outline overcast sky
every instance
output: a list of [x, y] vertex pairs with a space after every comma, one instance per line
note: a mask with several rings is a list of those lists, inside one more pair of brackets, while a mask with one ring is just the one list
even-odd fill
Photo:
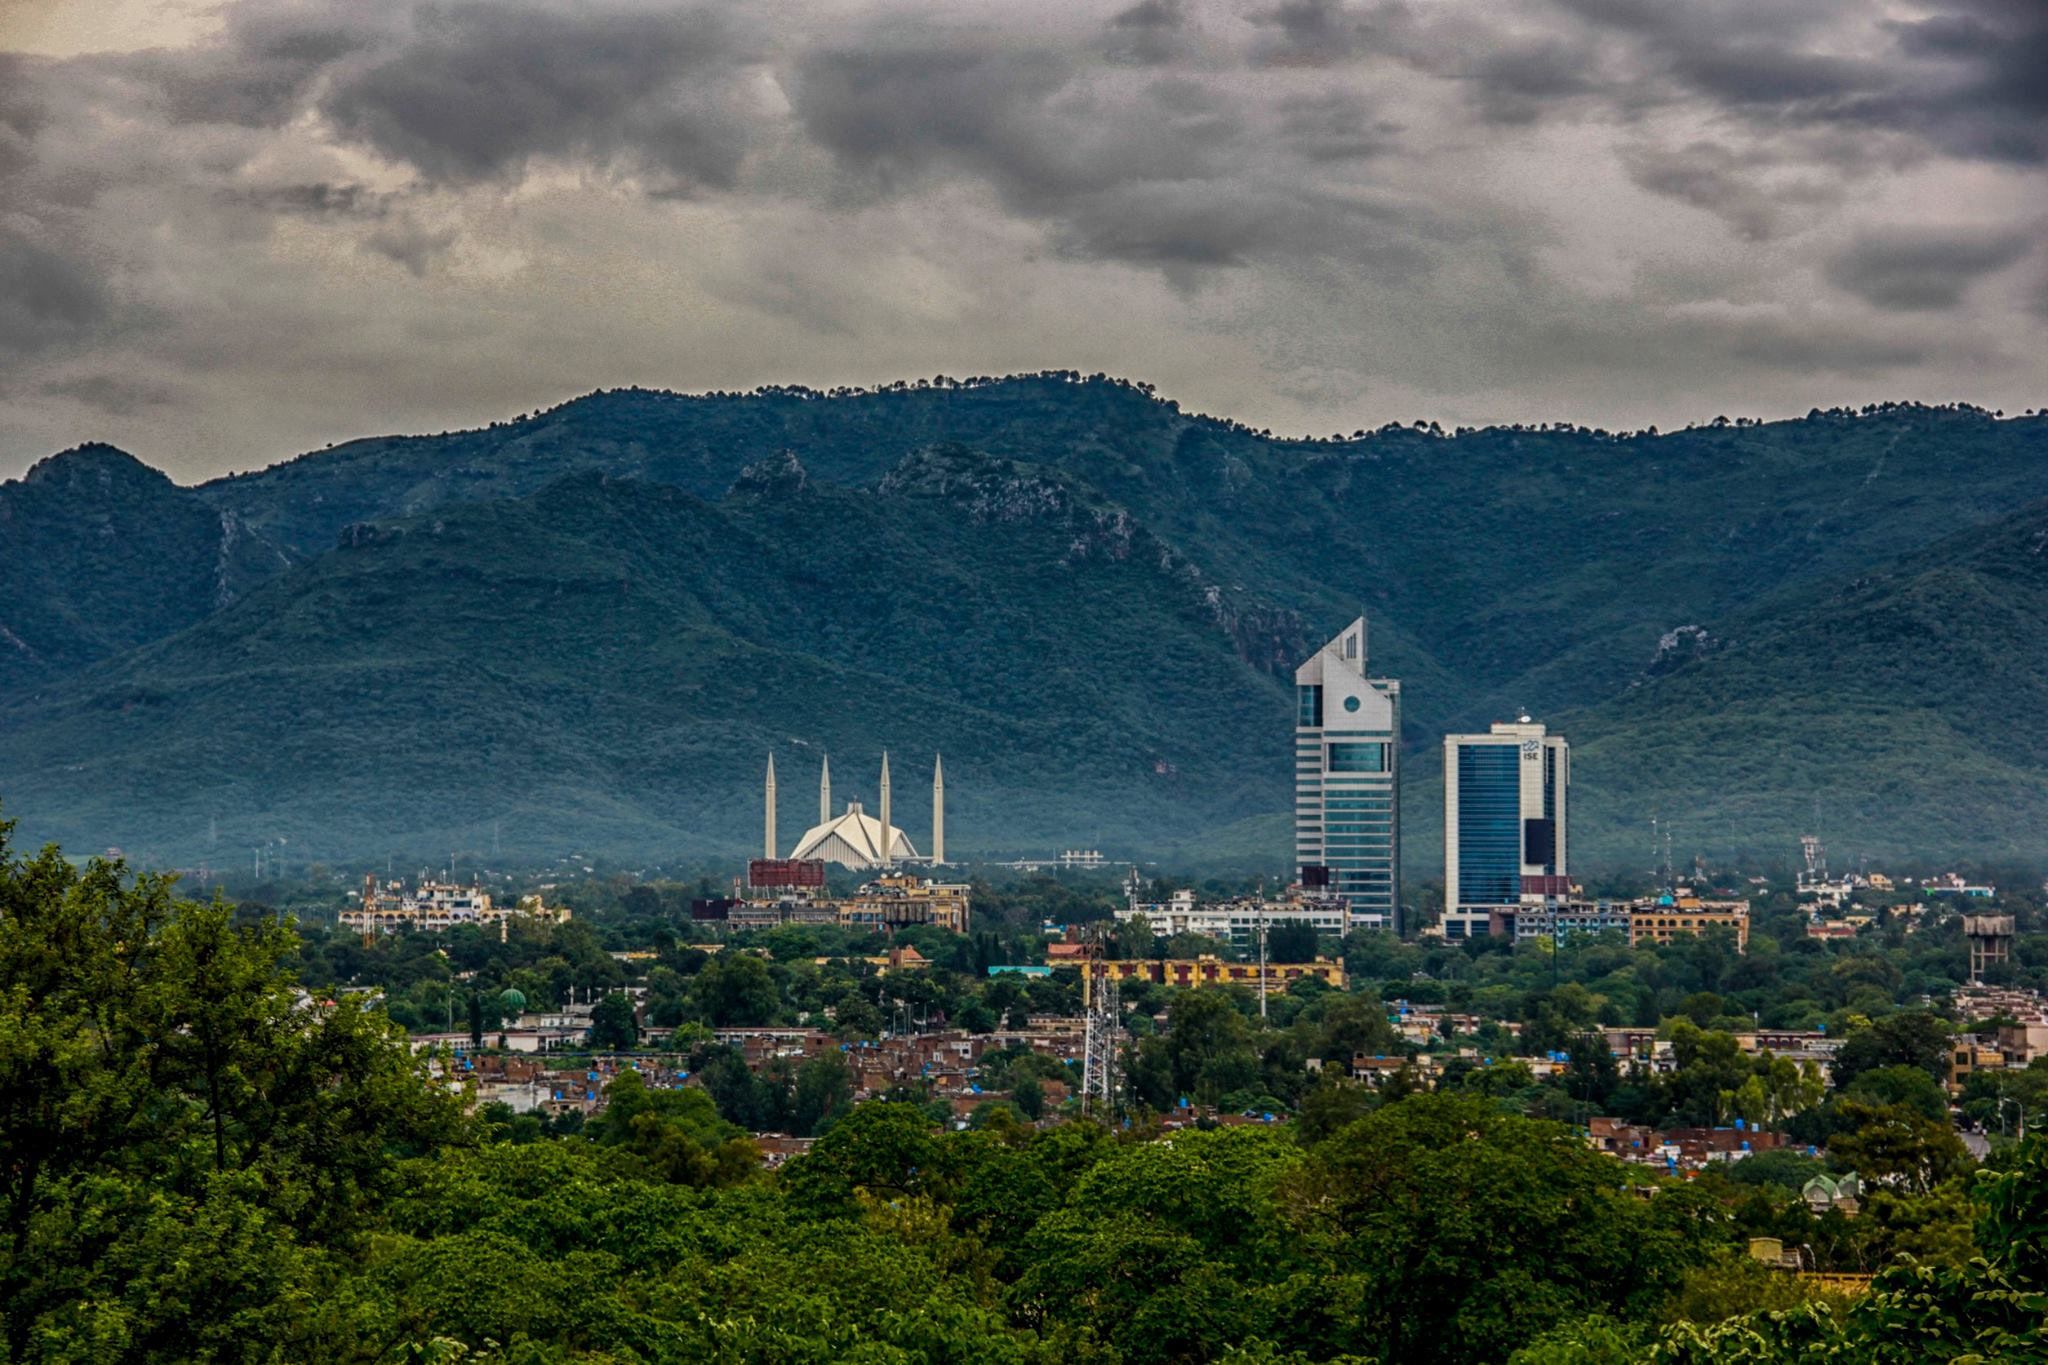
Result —
[[1216, 0], [657, 4], [626, 0], [0, 0], [0, 478], [85, 439], [111, 440], [187, 482], [360, 435], [473, 426], [602, 387], [734, 388], [1072, 367], [1149, 380], [1189, 406], [1285, 431], [1324, 434], [1420, 417], [1456, 422], [1564, 420], [1633, 427], [1896, 398], [1966, 400], [2014, 412], [2048, 402], [2048, 4], [2040, 0]]

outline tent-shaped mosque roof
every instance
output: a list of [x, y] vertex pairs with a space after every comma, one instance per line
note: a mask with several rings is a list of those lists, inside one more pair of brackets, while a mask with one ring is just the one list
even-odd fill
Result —
[[[791, 855], [791, 859], [822, 859], [856, 870], [871, 869], [883, 865], [882, 843], [883, 829], [880, 821], [866, 814], [858, 801], [852, 801], [840, 816], [810, 829], [802, 836]], [[890, 854], [895, 861], [915, 860], [921, 857], [901, 828], [892, 826]]]

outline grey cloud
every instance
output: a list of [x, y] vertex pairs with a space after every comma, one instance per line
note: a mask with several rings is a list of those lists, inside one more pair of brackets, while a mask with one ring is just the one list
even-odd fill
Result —
[[338, 130], [441, 181], [472, 182], [518, 175], [535, 157], [578, 158], [605, 166], [622, 162], [715, 187], [733, 184], [746, 143], [746, 118], [736, 105], [734, 68], [747, 56], [747, 43], [713, 10], [556, 9], [461, 0], [421, 6], [414, 32], [398, 50], [337, 77], [318, 104]]
[[304, 104], [322, 73], [344, 58], [376, 49], [395, 38], [398, 11], [384, 0], [354, 0], [348, 5], [321, 4], [314, 0], [242, 1], [225, 8], [223, 32], [217, 40], [186, 50], [153, 50], [103, 60], [100, 65], [152, 88], [164, 113], [178, 123], [228, 123], [248, 127], [276, 127], [293, 116]]
[[2028, 233], [1993, 229], [1965, 230], [1914, 229], [1874, 234], [1860, 238], [1830, 262], [1826, 273], [1831, 282], [1878, 308], [1894, 311], [1932, 311], [1956, 306], [1971, 283], [2020, 261], [2032, 248]]
[[[1720, 112], [1748, 119], [1762, 135], [1831, 124], [1879, 135], [1911, 134], [1951, 155], [2032, 164], [2048, 159], [2048, 7], [2019, 0], [1942, 0], [1941, 11], [1918, 20], [1877, 22], [1864, 6], [1833, 0], [1784, 5], [1773, 0], [1693, 0], [1685, 5], [1649, 0], [1556, 0], [1563, 8], [1599, 30], [1625, 35], [1637, 44], [1642, 99], [1704, 97]], [[1660, 81], [1671, 88], [1659, 97], [1648, 89]]]
[[[1268, 28], [1272, 36], [1261, 52], [1264, 60], [1272, 64], [1321, 66], [1349, 61], [1368, 49], [1371, 43], [1373, 23], [1368, 11], [1342, 0], [1282, 0], [1276, 7], [1252, 14], [1253, 21]], [[1388, 7], [1399, 14], [1402, 10], [1398, 4]]]
[[[828, 383], [1070, 362], [1155, 376], [1192, 401], [1273, 425], [1328, 430], [1427, 415], [1667, 423], [1751, 402], [1793, 411], [1898, 385], [2015, 408], [2033, 403], [2048, 307], [2043, 252], [1988, 280], [2048, 209], [2028, 171], [2047, 156], [2042, 5], [2005, 0], [1255, 0], [1120, 0], [1036, 10], [959, 0], [790, 1], [767, 21], [748, 7], [648, 0], [225, 0], [219, 34], [190, 46], [56, 61], [0, 54], [0, 380], [0, 444], [70, 444], [79, 420], [182, 449], [192, 472], [379, 427], [464, 425], [599, 383], [735, 386], [793, 378]], [[1930, 235], [1912, 221], [1979, 204], [1981, 233]], [[175, 404], [114, 380], [176, 374]], [[1858, 206], [1882, 204], [1890, 227], [1859, 239]]]
[[848, 163], [889, 181], [913, 181], [945, 163], [990, 173], [1026, 196], [1072, 175], [1059, 167], [1060, 149], [1042, 145], [1039, 135], [1044, 104], [1067, 84], [1077, 69], [1069, 58], [1048, 52], [917, 45], [887, 49], [829, 49], [806, 54], [795, 68], [792, 94], [798, 114], [812, 138]]
[[407, 217], [402, 217], [372, 231], [362, 242], [362, 250], [390, 260], [402, 266], [416, 277], [423, 277], [431, 266], [451, 249], [459, 235], [453, 228], [428, 228]]
[[1398, 148], [1401, 125], [1384, 115], [1379, 104], [1355, 90], [1342, 88], [1282, 98], [1277, 107], [1280, 137], [1288, 146], [1312, 162], [1345, 161], [1385, 154]]
[[42, 64], [10, 53], [0, 52], [0, 180], [28, 165], [32, 159], [31, 141], [48, 120], [47, 111], [34, 94], [34, 74]]
[[2048, 7], [2011, 0], [1961, 0], [1954, 12], [1894, 26], [1904, 52], [1939, 63], [1943, 73], [1893, 106], [1895, 112], [1924, 119], [1932, 137], [1956, 154], [2031, 164], [2048, 161]]
[[1181, 0], [1142, 0], [1112, 16], [1107, 27], [1106, 55], [1113, 61], [1145, 66], [1164, 64], [1183, 54], [1187, 48], [1185, 35], [1186, 17]]
[[83, 340], [110, 315], [111, 302], [104, 286], [87, 265], [0, 217], [0, 357], [18, 357]]
[[1701, 140], [1675, 147], [1640, 143], [1623, 153], [1623, 164], [1633, 182], [1648, 191], [1687, 204], [1719, 217], [1746, 240], [1761, 241], [1780, 235], [1798, 213], [1831, 207], [1839, 202], [1842, 194], [1836, 185], [1804, 176], [1787, 183], [1771, 184], [1766, 178], [1774, 168], [1767, 159], [1738, 152], [1724, 144]]
[[1323, 67], [1383, 56], [1433, 76], [1460, 83], [1473, 110], [1485, 121], [1500, 124], [1531, 124], [1582, 96], [1621, 93], [1599, 52], [1580, 27], [1554, 18], [1539, 30], [1528, 24], [1491, 27], [1465, 11], [1443, 6], [1421, 7], [1399, 0], [1355, 4], [1347, 0], [1287, 0], [1276, 8], [1254, 12], [1250, 17], [1268, 36], [1256, 49], [1257, 58], [1269, 65]]
[[810, 135], [885, 192], [901, 192], [942, 174], [975, 176], [992, 186], [1013, 210], [1048, 223], [1061, 253], [1162, 269], [1177, 287], [1189, 288], [1204, 270], [1243, 267], [1263, 258], [1334, 259], [1373, 269], [1426, 269], [1429, 234], [1442, 230], [1442, 216], [1429, 206], [1364, 190], [1308, 184], [1285, 148], [1316, 164], [1353, 160], [1391, 148], [1397, 134], [1361, 95], [1338, 91], [1282, 99], [1272, 113], [1276, 136], [1212, 84], [1186, 78], [1104, 85], [1071, 58], [988, 46], [972, 36], [948, 42], [926, 36], [907, 46], [815, 53], [794, 73], [790, 89]]
[[316, 181], [257, 187], [240, 187], [223, 192], [223, 197], [267, 212], [316, 218], [382, 216], [387, 209], [391, 196], [374, 192], [360, 183]]
[[106, 373], [95, 373], [82, 376], [45, 382], [37, 390], [46, 396], [68, 398], [96, 411], [119, 417], [133, 416], [148, 409], [170, 405], [176, 401], [173, 393], [160, 385]]

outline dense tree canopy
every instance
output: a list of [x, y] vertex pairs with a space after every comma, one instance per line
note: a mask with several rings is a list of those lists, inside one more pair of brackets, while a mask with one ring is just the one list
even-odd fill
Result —
[[[687, 1087], [654, 1086], [622, 1064], [588, 1123], [468, 1107], [464, 1088], [361, 993], [299, 986], [308, 954], [271, 916], [177, 897], [169, 880], [6, 849], [0, 827], [0, 1333], [8, 1362], [245, 1360], [549, 1362], [1017, 1362], [1021, 1365], [1199, 1365], [1203, 1362], [1745, 1362], [2041, 1359], [2048, 1298], [2048, 1146], [2007, 1146], [1975, 1174], [1931, 1108], [1921, 1022], [1869, 1029], [1869, 1064], [1824, 1102], [1766, 1058], [1730, 1049], [1721, 1002], [1699, 999], [1667, 1028], [1681, 1065], [1652, 1100], [1675, 1114], [1728, 1104], [1816, 1114], [1829, 1133], [1824, 1157], [1786, 1148], [1684, 1183], [1594, 1152], [1569, 1125], [1529, 1115], [1560, 1096], [1507, 1058], [1468, 1068], [1431, 1095], [1398, 1070], [1376, 1091], [1307, 1062], [1399, 1052], [1385, 1009], [1373, 996], [1307, 988], [1257, 1003], [1228, 991], [1161, 997], [1166, 1029], [1139, 1037], [1130, 1059], [1133, 1091], [1170, 1111], [1184, 1094], [1242, 1100], [1284, 1087], [1293, 1125], [1204, 1121], [1169, 1132], [1140, 1106], [1127, 1124], [1025, 1123], [1023, 1097], [1061, 1066], [1028, 1050], [990, 1050], [985, 1073], [1013, 1094], [956, 1132], [918, 1095], [857, 1105], [840, 1051], [756, 1071], [699, 1032]], [[801, 957], [686, 954], [672, 938], [661, 954], [689, 1009], [780, 1017], [796, 999], [882, 1001], [877, 982], [810, 976]], [[634, 1017], [595, 935], [582, 930], [525, 946], [458, 940], [451, 954], [522, 961], [538, 992], [589, 988], [622, 1031]], [[1828, 1266], [1876, 1272], [1871, 1292], [1847, 1300], [1742, 1254], [1749, 1236], [1773, 1236]], [[1795, 1191], [1830, 1163], [1870, 1182], [1860, 1217], [1812, 1213]], [[1522, 1018], [1556, 1020], [1575, 1049], [1605, 1007], [1594, 988], [1561, 983]], [[767, 1172], [748, 1128], [817, 1133], [810, 1150]], [[1651, 1081], [1589, 1066], [1586, 1085], [1620, 1096]], [[1007, 1011], [1059, 983], [1010, 983], [988, 1006]], [[887, 979], [934, 1002], [954, 987], [937, 975]], [[480, 1012], [498, 981], [465, 983]]]

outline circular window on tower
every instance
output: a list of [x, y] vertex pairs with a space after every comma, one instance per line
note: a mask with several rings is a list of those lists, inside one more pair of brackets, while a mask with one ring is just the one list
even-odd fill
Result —
[[1355, 696], [1350, 696], [1345, 698], [1343, 705], [1345, 711], [1354, 713], [1358, 711], [1360, 706], [1360, 699]]

